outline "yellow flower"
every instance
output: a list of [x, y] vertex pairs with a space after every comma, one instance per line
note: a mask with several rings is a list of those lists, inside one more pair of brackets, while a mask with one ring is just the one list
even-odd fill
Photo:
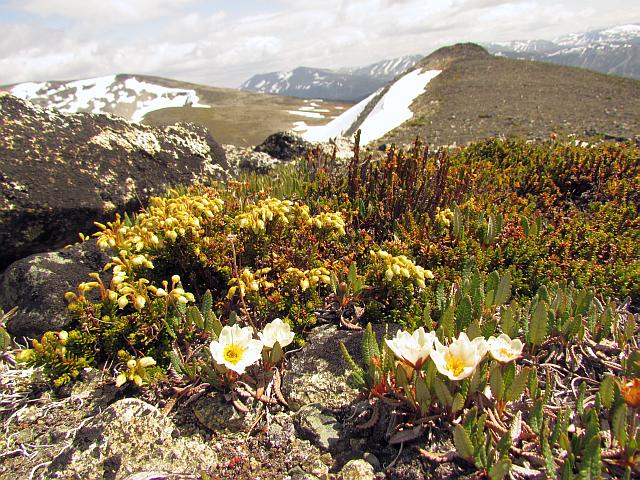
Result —
[[493, 358], [502, 363], [506, 363], [515, 360], [521, 356], [523, 348], [523, 343], [518, 339], [512, 339], [507, 335], [503, 333], [497, 337], [490, 337], [487, 341], [488, 348]]
[[211, 342], [210, 349], [215, 362], [241, 375], [248, 366], [258, 361], [261, 357], [263, 347], [263, 343], [259, 340], [253, 339], [253, 330], [249, 327], [240, 328], [237, 324], [231, 327], [227, 326], [223, 327], [218, 339]]
[[435, 339], [434, 348], [431, 357], [435, 364], [438, 371], [452, 380], [461, 380], [468, 377], [473, 374], [478, 365], [485, 355], [488, 347], [486, 340], [482, 337], [478, 337], [471, 342], [466, 334], [462, 332], [457, 339], [452, 342], [447, 346], [442, 345], [438, 339]]
[[394, 338], [385, 340], [387, 345], [399, 359], [416, 369], [420, 369], [429, 357], [432, 352], [434, 342], [436, 339], [435, 332], [426, 333], [423, 327], [420, 327], [411, 334], [403, 330], [397, 332]]

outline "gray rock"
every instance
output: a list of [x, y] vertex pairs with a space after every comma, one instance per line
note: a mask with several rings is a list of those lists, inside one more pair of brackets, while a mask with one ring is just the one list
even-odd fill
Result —
[[237, 411], [231, 402], [225, 401], [222, 394], [214, 392], [200, 398], [193, 403], [192, 410], [200, 423], [207, 428], [215, 432], [233, 433], [249, 431], [255, 419], [252, 413], [256, 413], [255, 409], [250, 407], [249, 412], [245, 414]]
[[338, 476], [341, 480], [372, 480], [375, 476], [374, 469], [370, 463], [363, 459], [357, 459], [347, 462], [341, 470]]
[[327, 451], [337, 446], [340, 440], [340, 433], [342, 426], [333, 415], [313, 405], [307, 405], [298, 411], [294, 418], [294, 425], [297, 433], [304, 439], [308, 440], [314, 445], [322, 450]]
[[230, 170], [236, 175], [242, 172], [252, 172], [260, 174], [266, 174], [271, 171], [274, 167], [282, 163], [282, 161], [273, 157], [267, 153], [255, 151], [251, 148], [241, 147], [226, 144], [222, 146], [224, 150]]
[[341, 331], [331, 325], [324, 325], [314, 329], [307, 340], [305, 347], [292, 358], [288, 365], [283, 384], [283, 389], [286, 393], [289, 405], [295, 411], [308, 404], [319, 404], [326, 408], [337, 408], [351, 403], [358, 396], [358, 391], [348, 384], [346, 366], [341, 353], [339, 343], [344, 342], [352, 355], [359, 357], [361, 332]]
[[312, 145], [301, 137], [293, 132], [280, 132], [272, 134], [268, 137], [259, 145], [255, 147], [255, 152], [263, 152], [268, 154], [272, 157], [285, 161], [290, 161], [298, 157], [304, 157], [307, 151]]
[[0, 124], [2, 128], [0, 139], [0, 235], [0, 271], [12, 262], [34, 253], [52, 250], [77, 241], [78, 233], [94, 229], [93, 222], [111, 218], [116, 211], [135, 210], [151, 196], [161, 194], [170, 186], [223, 178], [228, 173], [224, 151], [213, 139], [205, 128], [190, 124], [181, 124], [159, 128], [130, 123], [123, 119], [108, 115], [78, 114], [63, 114], [41, 108], [7, 94], [0, 96]]
[[8, 321], [7, 329], [14, 337], [38, 337], [48, 330], [58, 331], [70, 325], [73, 320], [67, 309], [64, 293], [68, 291], [75, 291], [81, 282], [92, 280], [87, 276], [91, 272], [99, 272], [109, 260], [108, 256], [98, 248], [94, 241], [87, 241], [69, 248], [48, 253], [32, 255], [13, 263], [0, 277], [0, 306], [6, 310], [18, 306], [17, 314]]
[[139, 472], [158, 472], [190, 474], [211, 468], [217, 461], [216, 452], [207, 445], [181, 436], [175, 426], [156, 408], [142, 401], [135, 399], [124, 399], [115, 403], [80, 427], [74, 435], [71, 444], [53, 459], [46, 472], [46, 478], [57, 479], [81, 479], [85, 480], [98, 479], [125, 479]]

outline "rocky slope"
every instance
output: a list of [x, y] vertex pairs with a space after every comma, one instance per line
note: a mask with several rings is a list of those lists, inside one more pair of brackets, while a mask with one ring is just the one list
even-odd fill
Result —
[[563, 65], [579, 67], [593, 70], [604, 73], [640, 79], [640, 24], [628, 24], [605, 29], [567, 35], [551, 40], [540, 40], [518, 41], [486, 44], [489, 51], [498, 55], [512, 58], [543, 61]]
[[456, 143], [460, 144], [488, 137], [519, 136], [530, 138], [547, 138], [553, 133], [633, 139], [640, 131], [640, 81], [606, 75], [582, 69], [542, 63], [495, 57], [476, 45], [466, 44], [441, 49], [428, 56], [415, 67], [425, 69], [443, 69], [441, 73], [429, 83], [424, 94], [417, 97], [411, 106], [412, 118], [380, 139], [379, 143], [390, 142], [407, 143], [419, 136], [429, 142], [440, 145]]
[[0, 142], [0, 243], [4, 246], [0, 255], [0, 269], [4, 269], [10, 262], [36, 252], [47, 251], [78, 240], [78, 233], [91, 230], [94, 222], [112, 216], [118, 211], [135, 208], [151, 196], [162, 193], [170, 186], [222, 178], [228, 173], [224, 151], [204, 128], [187, 124], [156, 128], [134, 124], [113, 116], [85, 114], [66, 115], [34, 106], [8, 94], [0, 94], [0, 123], [3, 133]]

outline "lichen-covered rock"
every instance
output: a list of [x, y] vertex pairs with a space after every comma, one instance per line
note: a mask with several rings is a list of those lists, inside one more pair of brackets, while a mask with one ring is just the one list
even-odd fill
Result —
[[360, 332], [340, 331], [334, 326], [324, 325], [314, 329], [307, 340], [306, 346], [292, 358], [288, 365], [283, 381], [283, 389], [286, 393], [289, 406], [295, 411], [308, 404], [316, 403], [328, 408], [337, 408], [351, 403], [358, 396], [358, 391], [347, 383], [346, 365], [342, 357], [339, 343], [344, 342], [347, 346], [348, 350], [356, 355], [360, 348], [360, 340], [361, 336]]
[[372, 465], [363, 459], [355, 459], [347, 462], [341, 470], [339, 476], [340, 480], [371, 480], [375, 478], [375, 473]]
[[337, 447], [340, 441], [340, 433], [343, 427], [332, 414], [327, 411], [324, 411], [314, 405], [306, 405], [297, 412], [294, 418], [294, 423], [297, 433], [304, 439], [308, 440], [314, 445], [324, 451]]
[[[358, 364], [362, 364], [361, 344], [362, 336], [362, 331], [353, 331], [339, 330], [335, 325], [323, 325], [314, 329], [307, 339], [307, 343], [289, 362], [283, 381], [283, 390], [287, 395], [289, 406], [295, 411], [305, 405], [317, 403], [328, 409], [339, 408], [352, 403], [358, 396], [359, 392], [348, 383], [348, 369], [341, 352], [340, 343], [344, 343], [349, 353]], [[381, 341], [386, 327], [390, 336], [394, 335], [399, 326], [392, 324], [385, 325], [377, 324], [372, 327], [377, 337]]]
[[234, 433], [248, 431], [255, 420], [252, 414], [257, 412], [254, 407], [247, 413], [238, 412], [231, 402], [225, 401], [221, 394], [215, 392], [202, 397], [195, 401], [192, 407], [195, 416], [203, 426], [215, 432]]
[[0, 270], [6, 268], [11, 262], [37, 252], [48, 251], [76, 241], [79, 233], [93, 228], [93, 222], [112, 217], [116, 211], [135, 210], [151, 196], [163, 193], [168, 186], [222, 178], [228, 173], [224, 151], [213, 139], [205, 128], [189, 124], [181, 124], [160, 128], [134, 124], [110, 115], [64, 114], [34, 106], [7, 93], [0, 97], [0, 200]]
[[305, 156], [307, 150], [313, 146], [301, 137], [291, 132], [279, 132], [271, 135], [262, 143], [254, 148], [256, 152], [264, 152], [275, 158], [285, 161], [289, 161], [295, 158]]
[[267, 174], [276, 166], [282, 163], [282, 161], [273, 157], [267, 153], [255, 151], [255, 149], [224, 144], [222, 146], [225, 152], [228, 164], [231, 171], [236, 175], [242, 172], [253, 172], [261, 174]]
[[6, 310], [18, 306], [17, 314], [8, 321], [7, 329], [14, 337], [38, 337], [48, 330], [58, 331], [70, 325], [73, 320], [67, 309], [67, 305], [64, 299], [64, 292], [75, 291], [79, 283], [90, 280], [88, 273], [100, 271], [109, 260], [108, 256], [98, 248], [94, 241], [87, 241], [59, 251], [33, 255], [15, 262], [0, 276], [0, 306]]
[[214, 450], [206, 444], [181, 437], [174, 424], [169, 420], [156, 408], [140, 400], [128, 398], [119, 401], [91, 419], [75, 432], [70, 445], [54, 458], [47, 470], [45, 476], [52, 479], [80, 479], [84, 480], [99, 479], [125, 479], [138, 472], [161, 472], [185, 475], [207, 470], [217, 463], [217, 456]]

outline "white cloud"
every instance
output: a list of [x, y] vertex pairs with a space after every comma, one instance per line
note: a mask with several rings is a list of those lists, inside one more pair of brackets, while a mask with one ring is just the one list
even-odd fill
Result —
[[176, 14], [189, 5], [194, 3], [194, 0], [64, 0], [19, 0], [13, 2], [15, 8], [40, 17], [61, 16], [77, 21], [92, 23], [101, 22], [108, 22], [116, 24], [136, 22], [164, 16]]
[[[236, 0], [231, 2], [195, 0], [15, 0], [10, 4], [16, 13], [4, 6], [2, 24], [3, 34], [0, 38], [0, 84], [34, 80], [84, 78], [123, 72], [153, 74], [221, 86], [237, 86], [253, 74], [294, 68], [298, 66], [337, 67], [362, 65], [382, 59], [412, 53], [427, 54], [441, 46], [461, 41], [483, 41], [554, 37], [566, 33], [640, 20], [640, 4], [629, 5], [628, 0], [609, 0], [606, 10], [595, 0], [372, 0], [326, 0], [322, 2]], [[260, 10], [241, 11], [252, 5]]]

